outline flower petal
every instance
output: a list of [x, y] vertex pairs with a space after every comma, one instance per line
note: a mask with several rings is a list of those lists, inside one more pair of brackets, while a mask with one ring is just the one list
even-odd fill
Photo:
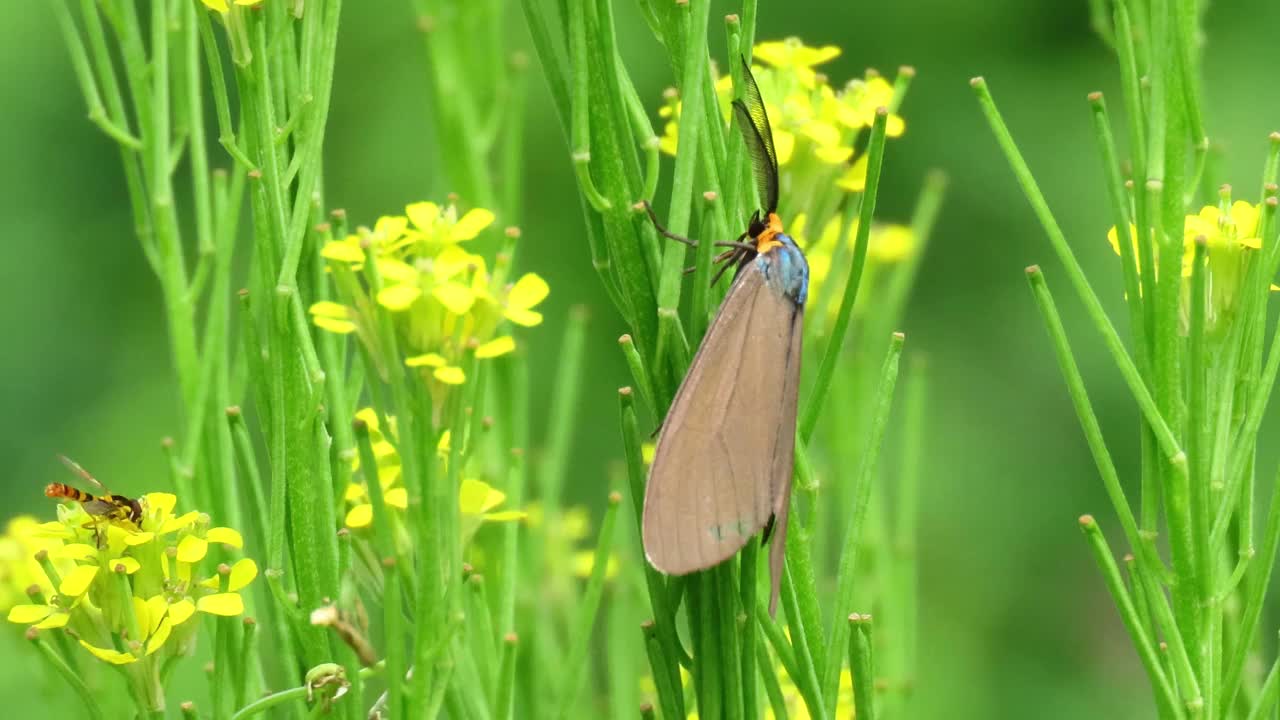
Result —
[[170, 636], [174, 623], [170, 617], [164, 616], [160, 620], [158, 625], [146, 642], [145, 654], [149, 656], [161, 648]]
[[22, 604], [11, 607], [7, 617], [9, 622], [17, 624], [30, 625], [41, 621], [47, 618], [54, 613], [54, 609], [48, 605], [26, 604]]
[[214, 542], [233, 547], [238, 549], [243, 548], [243, 539], [241, 533], [232, 528], [226, 527], [216, 527], [209, 530], [206, 534], [205, 539], [209, 542]]
[[440, 208], [436, 203], [425, 201], [410, 204], [405, 207], [406, 216], [416, 229], [425, 232], [430, 232], [440, 216]]
[[413, 285], [401, 284], [382, 289], [377, 296], [378, 303], [389, 310], [394, 311], [400, 311], [407, 310], [422, 294], [421, 289]]
[[418, 355], [406, 358], [405, 365], [409, 367], [441, 367], [447, 364], [447, 360], [438, 353], [425, 353], [427, 354]]
[[460, 385], [465, 383], [466, 378], [465, 373], [461, 368], [453, 366], [439, 367], [433, 373], [433, 377], [440, 382], [451, 385]]
[[238, 616], [244, 613], [244, 605], [243, 600], [239, 594], [234, 592], [227, 592], [208, 596], [201, 598], [197, 601], [197, 609], [201, 612], [226, 617]]
[[514, 308], [509, 308], [504, 311], [504, 317], [519, 325], [526, 327], [533, 327], [539, 325], [543, 319], [542, 313], [530, 310]]
[[475, 358], [484, 359], [498, 357], [513, 352], [516, 347], [514, 339], [510, 336], [502, 336], [482, 344], [475, 350]]
[[469, 240], [475, 237], [495, 220], [495, 214], [486, 209], [476, 208], [469, 211], [455, 223], [450, 232], [450, 239], [454, 242]]
[[[321, 256], [327, 259], [343, 262], [354, 263], [364, 261], [364, 252], [356, 241], [343, 240], [341, 241], [330, 241], [321, 249]], [[355, 239], [353, 235], [351, 239]]]
[[97, 548], [87, 544], [81, 543], [70, 543], [54, 549], [49, 552], [49, 558], [56, 560], [65, 560], [84, 561], [97, 555]]
[[249, 558], [243, 558], [235, 563], [232, 567], [229, 576], [227, 588], [229, 592], [236, 592], [245, 587], [255, 579], [258, 573], [258, 568], [255, 562]]
[[125, 574], [131, 575], [138, 571], [141, 567], [140, 563], [135, 558], [129, 557], [120, 557], [112, 560], [108, 563], [107, 567], [114, 572], [117, 567], [123, 566]]
[[155, 532], [146, 532], [127, 533], [124, 538], [124, 545], [132, 547], [142, 545], [152, 541], [155, 537]]
[[465, 515], [480, 515], [501, 504], [505, 499], [505, 494], [482, 481], [477, 479], [467, 478], [462, 481], [459, 490], [459, 504], [461, 512]]
[[372, 505], [367, 503], [356, 506], [349, 511], [344, 521], [344, 526], [355, 529], [367, 527], [372, 523]]
[[465, 315], [471, 308], [475, 301], [475, 296], [470, 287], [454, 282], [448, 282], [437, 286], [432, 289], [432, 296], [442, 304], [447, 310], [455, 315]]
[[390, 258], [379, 258], [376, 263], [377, 270], [382, 277], [400, 283], [416, 283], [418, 279], [418, 270], [408, 263], [401, 260]]
[[71, 615], [67, 612], [54, 612], [41, 622], [35, 624], [34, 627], [39, 630], [57, 629], [67, 626]]
[[549, 293], [549, 287], [545, 280], [535, 273], [527, 273], [515, 283], [508, 295], [507, 303], [509, 307], [523, 309], [531, 309], [547, 297]]
[[130, 653], [117, 651], [112, 649], [100, 648], [96, 647], [81, 639], [79, 644], [92, 654], [100, 659], [112, 664], [119, 665], [129, 664], [134, 662], [138, 659]]
[[188, 527], [197, 521], [200, 515], [198, 511], [191, 511], [180, 516], [169, 518], [161, 527], [159, 531], [162, 535]]
[[308, 310], [311, 315], [339, 319], [346, 319], [350, 317], [350, 311], [347, 306], [331, 301], [319, 301], [311, 305]]
[[170, 619], [175, 626], [183, 623], [195, 614], [196, 610], [194, 603], [187, 599], [183, 599], [169, 605], [168, 611]]
[[195, 563], [200, 561], [207, 555], [208, 545], [207, 541], [194, 535], [188, 535], [181, 540], [177, 548], [177, 553], [176, 557], [178, 561], [186, 563]]
[[340, 320], [316, 315], [313, 319], [313, 324], [319, 328], [337, 334], [349, 334], [356, 331], [357, 327], [354, 322], [347, 320]]
[[384, 496], [384, 501], [387, 506], [405, 510], [408, 506], [408, 497], [406, 488], [399, 487], [387, 490]]
[[63, 575], [59, 589], [59, 593], [67, 597], [78, 598], [86, 592], [100, 570], [97, 566], [77, 566], [70, 572]]

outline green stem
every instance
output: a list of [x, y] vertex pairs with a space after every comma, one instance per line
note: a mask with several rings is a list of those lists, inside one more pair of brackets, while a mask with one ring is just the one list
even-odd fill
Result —
[[887, 108], [878, 108], [871, 132], [867, 153], [868, 161], [866, 183], [859, 211], [859, 222], [854, 249], [854, 255], [846, 281], [840, 307], [823, 356], [813, 388], [803, 408], [799, 422], [800, 436], [807, 442], [813, 434], [832, 381], [852, 316], [865, 264], [884, 154], [888, 113]]
[[1131, 598], [1125, 587], [1114, 557], [1093, 516], [1085, 515], [1080, 518], [1080, 525], [1093, 551], [1098, 565], [1127, 630], [1136, 648], [1157, 696], [1157, 701], [1161, 708], [1175, 713], [1178, 718], [1182, 715], [1173, 687], [1165, 673], [1155, 646], [1139, 619]]
[[872, 615], [849, 614], [847, 622], [850, 628], [849, 655], [849, 663], [853, 681], [854, 701], [856, 715], [859, 720], [875, 720], [874, 685], [874, 669], [872, 637]]
[[588, 647], [591, 636], [591, 630], [596, 620], [613, 545], [621, 494], [616, 492], [610, 494], [606, 511], [596, 545], [592, 570], [585, 589], [575, 628], [572, 644], [564, 666], [565, 680], [561, 690], [556, 717], [563, 719], [572, 717], [583, 679]]
[[[231, 720], [246, 720], [283, 704], [307, 698], [311, 689], [306, 685], [305, 685], [274, 693], [259, 699], [240, 709], [231, 716]], [[359, 677], [364, 680], [380, 675], [385, 669], [385, 663], [380, 662], [372, 666], [363, 668], [358, 671]]]
[[1084, 303], [1091, 319], [1101, 334], [1121, 373], [1153, 430], [1170, 464], [1186, 466], [1186, 456], [1170, 426], [1162, 414], [1083, 271], [1025, 161], [1017, 147], [983, 79], [974, 77], [971, 83], [993, 132], [1011, 167], [1065, 269], [1074, 288]]
[[92, 720], [105, 720], [105, 716], [94, 694], [79, 675], [64, 661], [57, 651], [42, 639], [36, 630], [28, 630], [27, 638], [49, 665], [68, 683], [84, 705], [86, 712]]
[[873, 484], [898, 377], [899, 363], [905, 338], [902, 333], [894, 333], [881, 369], [879, 386], [876, 393], [873, 418], [866, 447], [856, 476], [851, 517], [846, 528], [837, 577], [835, 602], [832, 608], [833, 617], [830, 625], [831, 649], [822, 676], [823, 695], [829, 715], [834, 716], [838, 696], [841, 665], [841, 655], [836, 649], [848, 645], [848, 634], [851, 627], [847, 619], [854, 601], [853, 596], [857, 583], [856, 560], [870, 505]]

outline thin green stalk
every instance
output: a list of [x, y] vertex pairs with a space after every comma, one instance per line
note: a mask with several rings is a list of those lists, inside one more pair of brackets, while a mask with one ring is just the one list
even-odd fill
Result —
[[919, 621], [918, 534], [922, 461], [926, 451], [925, 423], [928, 416], [929, 374], [924, 362], [917, 356], [909, 371], [909, 381], [905, 390], [903, 432], [899, 465], [897, 509], [893, 554], [896, 583], [893, 595], [898, 606], [899, 626], [897, 632], [897, 644], [901, 665], [895, 670], [904, 689], [900, 710], [911, 717], [913, 692], [918, 672], [918, 625]]
[[567, 475], [567, 463], [574, 430], [577, 426], [576, 418], [586, 335], [587, 314], [584, 307], [576, 307], [570, 312], [559, 352], [560, 360], [552, 397], [552, 406], [548, 416], [546, 450], [538, 474], [541, 498], [550, 513], [557, 513]]
[[1109, 498], [1116, 512], [1129, 546], [1142, 558], [1144, 568], [1152, 567], [1149, 563], [1158, 563], [1157, 567], [1164, 567], [1158, 558], [1141, 556], [1145, 546], [1137, 522], [1120, 481], [1118, 472], [1112, 459], [1090, 400], [1054, 300], [1039, 266], [1027, 268], [1027, 276], [1047, 329], [1081, 426]]
[[354, 435], [373, 512], [373, 543], [383, 568], [384, 581], [382, 597], [384, 636], [384, 653], [390, 677], [388, 685], [388, 706], [392, 717], [402, 717], [404, 710], [404, 687], [403, 678], [407, 669], [404, 654], [403, 608], [400, 576], [404, 558], [400, 557], [396, 549], [390, 512], [386, 504], [376, 458], [370, 440], [369, 428], [364, 421], [355, 420]]
[[[679, 122], [680, 151], [676, 157], [667, 227], [674, 234], [687, 236], [690, 224], [699, 149], [702, 141], [704, 90], [703, 75], [707, 61], [707, 31], [710, 8], [709, 0], [695, 0], [677, 7], [684, 40], [683, 72], [680, 82], [682, 109]], [[663, 254], [659, 280], [658, 305], [660, 313], [675, 313], [679, 305], [686, 247], [671, 241]]]
[[849, 665], [852, 676], [856, 715], [859, 720], [874, 720], [875, 716], [874, 687], [875, 673], [872, 638], [872, 615], [850, 614], [846, 623], [850, 626], [849, 652]]
[[[667, 586], [658, 572], [647, 562], [643, 565], [650, 603], [654, 613], [653, 632], [658, 644], [656, 649], [662, 655], [662, 667], [672, 674], [667, 680], [666, 687], [679, 688], [680, 680], [677, 669], [681, 652], [675, 624], [675, 612], [668, 597]], [[619, 390], [619, 398], [624, 454], [637, 532], [643, 527], [643, 514], [645, 471], [642, 454], [642, 436], [639, 430], [633, 395], [628, 387]], [[660, 698], [663, 706], [680, 707], [679, 698]], [[655, 677], [660, 671], [658, 667], [651, 667]], [[662, 692], [663, 685], [658, 685], [658, 691]]]
[[845, 284], [841, 303], [812, 389], [801, 413], [799, 424], [801, 438], [808, 441], [817, 425], [841, 352], [851, 319], [865, 264], [884, 154], [888, 113], [886, 108], [878, 108], [871, 132], [867, 153], [868, 160], [866, 182], [859, 210], [859, 222], [854, 249], [854, 255]]
[[836, 649], [848, 646], [850, 626], [847, 620], [857, 582], [856, 560], [868, 513], [873, 483], [893, 401], [898, 375], [899, 363], [905, 339], [902, 333], [894, 333], [881, 369], [879, 386], [876, 392], [872, 424], [869, 430], [867, 444], [856, 476], [851, 516], [845, 532], [837, 576], [835, 601], [831, 611], [835, 616], [830, 624], [831, 651], [822, 672], [822, 685], [823, 695], [829, 715], [834, 716], [839, 690], [839, 680], [842, 663], [841, 653]]
[[583, 594], [570, 650], [564, 665], [565, 679], [560, 691], [556, 717], [564, 719], [572, 716], [583, 678], [588, 647], [599, 606], [614, 539], [621, 494], [614, 492], [609, 495], [608, 504], [596, 545], [592, 570]]
[[1090, 544], [1105, 581], [1147, 673], [1162, 711], [1172, 712], [1177, 718], [1184, 715], [1172, 685], [1165, 673], [1155, 646], [1139, 619], [1131, 598], [1125, 587], [1112, 553], [1093, 516], [1085, 515], [1080, 518], [1080, 526]]
[[[240, 709], [231, 716], [231, 720], [245, 720], [287, 703], [306, 699], [311, 691], [310, 686], [304, 685], [277, 692], [259, 699]], [[364, 680], [378, 676], [385, 670], [385, 663], [380, 662], [372, 666], [358, 670], [358, 676]]]
[[[1221, 690], [1218, 696], [1218, 711], [1225, 716], [1234, 703], [1240, 689], [1247, 660], [1252, 649], [1263, 611], [1267, 592], [1280, 546], [1280, 492], [1272, 492], [1260, 553], [1247, 572], [1245, 587], [1242, 592], [1243, 607], [1237, 624], [1239, 641], [1226, 652], [1222, 675], [1224, 679], [1220, 686]], [[1280, 467], [1271, 487], [1280, 487]]]
[[1089, 95], [1093, 117], [1095, 134], [1099, 143], [1109, 198], [1112, 204], [1113, 222], [1118, 238], [1118, 245], [1121, 256], [1127, 306], [1129, 310], [1131, 332], [1134, 339], [1138, 367], [1146, 373], [1147, 338], [1143, 310], [1150, 298], [1140, 291], [1139, 268], [1133, 245], [1129, 240], [1128, 229], [1131, 223], [1129, 208], [1109, 118], [1102, 93], [1096, 92]]
[[[662, 647], [653, 621], [647, 621], [641, 625], [644, 639], [644, 644], [664, 718], [685, 718], [683, 710], [683, 696], [678, 682], [678, 667], [668, 664], [667, 656]], [[677, 681], [673, 682], [673, 676]]]
[[1271, 714], [1280, 696], [1280, 657], [1273, 663], [1266, 677], [1257, 701], [1250, 710], [1247, 720], [1261, 720]]
[[31, 627], [26, 634], [27, 638], [49, 665], [72, 689], [83, 703], [86, 712], [92, 720], [105, 720], [105, 716], [94, 693], [88, 687], [78, 673], [65, 662], [60, 654], [40, 637], [40, 632]]
[[1022, 188], [1065, 269], [1074, 288], [1084, 304], [1091, 319], [1101, 334], [1121, 373], [1153, 430], [1166, 457], [1172, 465], [1186, 466], [1186, 456], [1170, 426], [1161, 412], [1083, 271], [1025, 161], [1017, 147], [983, 79], [974, 77], [971, 83], [993, 132]]
[[[792, 578], [792, 564], [789, 562], [784, 565], [784, 577], [781, 590], [782, 600], [789, 622], [790, 636], [790, 646], [794, 652], [794, 668], [796, 672], [792, 676], [810, 714], [816, 720], [826, 720], [828, 716], [823, 699], [822, 691], [808, 630], [802, 621], [795, 583]], [[795, 538], [794, 533], [789, 533], [789, 537]]]
[[516, 683], [516, 662], [518, 646], [518, 636], [512, 632], [505, 635], [502, 642], [502, 650], [497, 683], [493, 703], [493, 720], [512, 720], [514, 716], [514, 710]]
[[571, 107], [572, 117], [571, 127], [573, 148], [572, 158], [582, 195], [596, 211], [602, 212], [611, 207], [610, 201], [599, 192], [592, 177], [590, 166], [591, 161], [589, 111], [588, 99], [590, 76], [588, 71], [586, 19], [587, 5], [592, 0], [573, 0], [574, 6], [568, 16], [571, 64], [575, 70], [572, 74], [573, 90]]

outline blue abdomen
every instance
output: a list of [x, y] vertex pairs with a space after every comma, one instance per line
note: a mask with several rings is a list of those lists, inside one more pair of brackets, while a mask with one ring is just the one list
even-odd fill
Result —
[[782, 245], [757, 256], [754, 261], [770, 286], [790, 299], [798, 305], [802, 305], [806, 302], [808, 285], [808, 265], [803, 253], [790, 236], [780, 233], [774, 236]]

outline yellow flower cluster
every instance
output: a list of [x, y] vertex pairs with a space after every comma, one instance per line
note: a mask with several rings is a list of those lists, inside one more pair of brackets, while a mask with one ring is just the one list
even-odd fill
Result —
[[[240, 533], [229, 527], [212, 527], [208, 516], [197, 511], [175, 515], [176, 495], [151, 492], [140, 499], [142, 514], [139, 523], [90, 515], [78, 502], [59, 505], [57, 521], [40, 523], [28, 517], [12, 521], [0, 543], [0, 573], [9, 621], [41, 630], [69, 629], [88, 652], [110, 664], [134, 666], [143, 677], [154, 676], [166, 660], [191, 653], [200, 623], [190, 621], [200, 613], [221, 616], [239, 616], [246, 610], [240, 593], [259, 573], [254, 560], [234, 557], [244, 544]], [[22, 602], [14, 601], [13, 584], [27, 582]]]
[[[1206, 318], [1211, 328], [1217, 325], [1219, 318], [1233, 309], [1237, 295], [1253, 256], [1252, 251], [1262, 248], [1260, 206], [1243, 201], [1230, 202], [1225, 196], [1221, 206], [1204, 206], [1195, 214], [1185, 216], [1183, 231], [1181, 273], [1184, 280], [1184, 294], [1189, 291], [1189, 280], [1192, 275], [1197, 241], [1203, 237], [1207, 252], [1207, 285], [1210, 289]], [[1108, 232], [1107, 238], [1116, 254], [1121, 254], [1117, 229], [1113, 226]], [[1140, 258], [1137, 229], [1130, 224], [1130, 239], [1133, 245], [1135, 259]], [[1158, 264], [1159, 244], [1152, 242], [1152, 248]], [[1139, 273], [1143, 269], [1139, 260]], [[1273, 285], [1272, 290], [1280, 290]]]
[[[758, 43], [753, 49], [754, 59], [767, 64], [751, 68], [766, 105], [779, 161], [783, 196], [788, 188], [830, 175], [836, 186], [850, 192], [864, 191], [867, 166], [866, 154], [854, 158], [857, 140], [861, 132], [870, 128], [878, 108], [891, 106], [894, 99], [894, 87], [878, 74], [853, 80], [837, 91], [813, 68], [839, 57], [841, 50], [832, 45], [815, 48], [804, 45], [797, 37], [784, 40]], [[660, 147], [664, 152], [674, 155], [678, 146], [678, 121], [681, 105], [675, 93], [667, 93], [667, 103], [658, 112], [666, 121]], [[726, 74], [718, 78], [715, 86], [723, 116], [729, 121], [733, 96], [732, 78]], [[890, 114], [886, 131], [889, 137], [898, 137], [904, 132], [905, 124], [901, 116]], [[782, 207], [797, 206], [784, 201]]]
[[535, 309], [550, 293], [546, 281], [530, 272], [509, 285], [505, 280], [509, 258], [499, 257], [491, 274], [485, 257], [465, 250], [465, 244], [477, 237], [494, 222], [493, 212], [475, 208], [460, 216], [456, 207], [421, 201], [405, 207], [405, 215], [380, 217], [373, 229], [363, 228], [344, 238], [327, 243], [322, 251], [344, 301], [316, 303], [309, 308], [315, 325], [332, 333], [355, 333], [377, 358], [383, 346], [378, 340], [380, 311], [389, 312], [406, 357], [402, 361], [441, 385], [450, 386], [466, 383], [464, 360], [468, 348], [481, 360], [500, 356], [515, 350], [515, 339], [502, 330], [507, 323], [528, 327], [539, 325], [543, 316]]
[[[367, 425], [377, 466], [376, 472], [383, 494], [384, 502], [390, 507], [402, 512], [408, 508], [408, 494], [401, 481], [402, 473], [401, 461], [393, 442], [395, 435], [395, 418], [388, 418], [388, 429], [381, 428], [375, 411], [371, 408], [364, 408], [356, 413], [356, 417]], [[478, 478], [464, 478], [459, 488], [459, 508], [462, 518], [463, 543], [468, 543], [480, 526], [487, 522], [509, 522], [523, 519], [527, 513], [511, 510], [495, 511], [506, 499], [506, 495]], [[362, 478], [349, 484], [344, 495], [349, 507], [344, 523], [349, 529], [358, 530], [367, 528], [372, 524], [374, 516], [366, 484], [373, 474], [362, 469], [357, 456], [353, 461], [353, 469], [361, 472]], [[403, 549], [407, 549], [408, 535], [402, 529], [402, 519], [398, 515], [392, 517], [397, 526], [394, 531]], [[441, 462], [448, 456], [450, 438], [447, 430], [442, 436], [437, 449]]]

